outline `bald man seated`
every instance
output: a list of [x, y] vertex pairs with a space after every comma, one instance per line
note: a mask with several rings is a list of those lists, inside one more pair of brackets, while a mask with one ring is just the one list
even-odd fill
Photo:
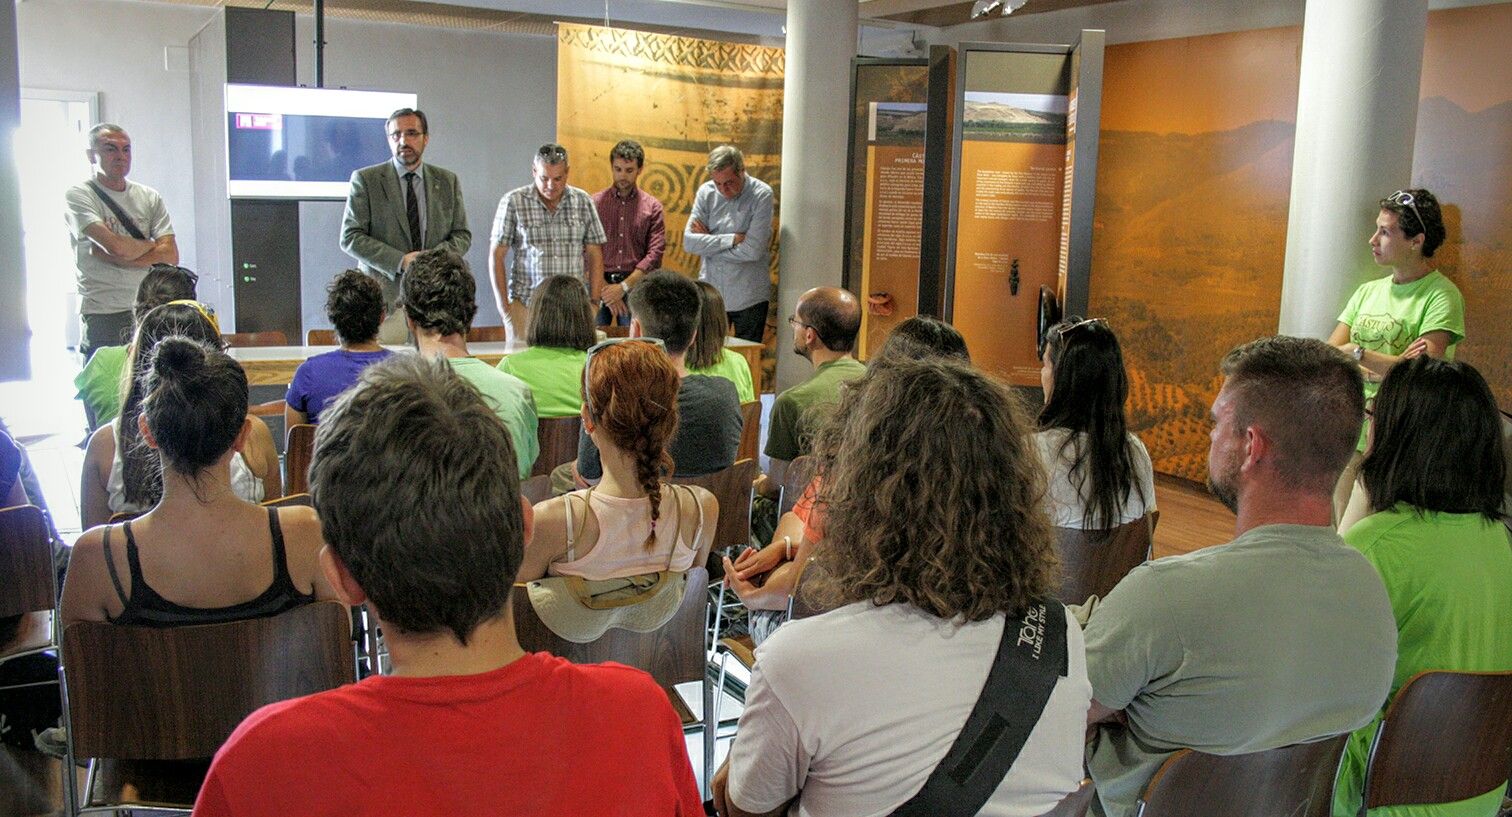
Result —
[[769, 471], [756, 482], [757, 492], [775, 499], [788, 463], [809, 451], [812, 435], [823, 415], [823, 407], [836, 401], [842, 384], [861, 376], [867, 368], [853, 356], [861, 322], [861, 306], [856, 296], [845, 290], [832, 287], [818, 287], [807, 291], [799, 299], [793, 315], [787, 319], [793, 331], [793, 348], [795, 353], [809, 360], [815, 369], [809, 379], [780, 393], [775, 399], [769, 421], [769, 433], [764, 452], [770, 461]]

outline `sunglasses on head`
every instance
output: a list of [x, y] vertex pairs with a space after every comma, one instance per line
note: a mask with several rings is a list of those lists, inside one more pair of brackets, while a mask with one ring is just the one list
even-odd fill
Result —
[[1106, 320], [1102, 318], [1097, 318], [1083, 319], [1079, 316], [1070, 316], [1063, 321], [1056, 329], [1057, 336], [1063, 338], [1070, 333], [1088, 326], [1100, 324], [1106, 326], [1107, 324]]
[[567, 153], [564, 147], [548, 145], [540, 148], [538, 152], [538, 156], [545, 164], [558, 164], [564, 162], [567, 157]]
[[1406, 206], [1411, 209], [1418, 221], [1418, 225], [1421, 233], [1426, 230], [1426, 223], [1415, 205], [1415, 198], [1413, 194], [1405, 190], [1398, 190], [1390, 195], [1386, 200], [1400, 206]]
[[585, 405], [588, 407], [590, 416], [596, 416], [597, 412], [592, 403], [590, 380], [591, 363], [595, 356], [603, 350], [619, 344], [630, 343], [645, 343], [653, 345], [665, 352], [666, 346], [662, 339], [650, 337], [636, 337], [632, 338], [610, 338], [596, 344], [587, 350], [583, 372], [583, 389]]

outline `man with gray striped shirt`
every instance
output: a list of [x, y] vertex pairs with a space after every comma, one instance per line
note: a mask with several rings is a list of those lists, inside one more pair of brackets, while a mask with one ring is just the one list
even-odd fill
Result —
[[712, 283], [721, 293], [735, 337], [763, 343], [771, 294], [770, 263], [773, 216], [773, 194], [769, 185], [746, 174], [742, 152], [732, 145], [720, 145], [710, 152], [707, 167], [710, 178], [698, 189], [683, 237], [683, 249], [702, 258], [700, 277]]

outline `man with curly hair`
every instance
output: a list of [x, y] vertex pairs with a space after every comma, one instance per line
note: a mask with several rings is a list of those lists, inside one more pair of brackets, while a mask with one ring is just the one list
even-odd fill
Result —
[[518, 459], [520, 478], [528, 477], [540, 450], [537, 432], [538, 416], [533, 392], [524, 381], [471, 356], [467, 349], [466, 335], [477, 310], [475, 281], [464, 259], [453, 252], [440, 248], [419, 253], [411, 263], [403, 280], [401, 304], [418, 352], [427, 357], [441, 356], [464, 378], [480, 391], [485, 400], [509, 429]]

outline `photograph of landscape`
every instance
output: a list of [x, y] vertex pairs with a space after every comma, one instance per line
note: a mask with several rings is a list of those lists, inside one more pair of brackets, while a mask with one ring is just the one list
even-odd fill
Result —
[[885, 145], [923, 145], [926, 131], [927, 104], [910, 102], [875, 102], [870, 105], [869, 142]]
[[1066, 140], [1068, 97], [1061, 95], [982, 92], [969, 91], [965, 93], [963, 139], [977, 141], [1001, 141], [1064, 144]]

